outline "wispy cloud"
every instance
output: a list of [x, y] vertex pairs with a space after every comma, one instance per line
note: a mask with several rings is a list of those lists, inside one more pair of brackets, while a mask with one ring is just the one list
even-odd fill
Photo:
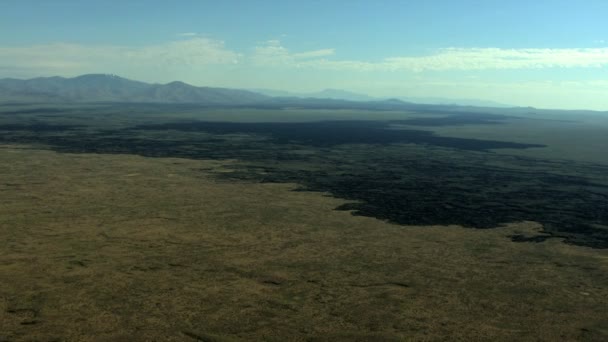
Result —
[[193, 37], [198, 36], [198, 33], [192, 32], [186, 32], [182, 33], [178, 33], [177, 36], [182, 37]]
[[412, 57], [408, 56], [389, 57], [376, 62], [356, 60], [343, 60], [326, 58], [335, 54], [334, 49], [328, 49], [297, 53], [292, 53], [277, 40], [272, 40], [265, 43], [255, 49], [252, 59], [256, 64], [289, 66], [293, 67], [349, 71], [407, 71], [420, 72], [424, 71], [473, 70], [528, 69], [557, 68], [598, 68], [608, 65], [608, 48], [550, 49], [511, 49], [489, 48], [445, 48], [428, 55]]
[[323, 49], [293, 53], [283, 46], [279, 40], [269, 40], [258, 46], [254, 50], [251, 60], [254, 65], [263, 66], [301, 66], [303, 62], [310, 66], [310, 62], [322, 57], [332, 56], [335, 52], [334, 49]]
[[20, 47], [0, 47], [0, 64], [8, 66], [22, 74], [18, 76], [63, 75], [74, 75], [90, 72], [117, 72], [114, 70], [133, 70], [151, 68], [193, 67], [217, 64], [231, 64], [238, 63], [241, 58], [239, 54], [224, 47], [224, 42], [200, 37], [159, 44], [137, 47], [133, 47], [110, 45], [87, 45], [60, 43]]
[[341, 59], [333, 48], [294, 52], [287, 48], [278, 40], [270, 40], [256, 46], [250, 54], [244, 55], [226, 48], [222, 41], [201, 37], [197, 33], [188, 32], [179, 34], [184, 38], [175, 41], [159, 44], [135, 47], [111, 45], [88, 45], [60, 43], [20, 47], [0, 47], [0, 65], [19, 74], [10, 76], [65, 75], [103, 71], [119, 73], [125, 70], [135, 70], [148, 68], [201, 67], [220, 64], [230, 65], [238, 63], [250, 69], [262, 66], [268, 68], [326, 70], [350, 72], [383, 72], [468, 71], [561, 68], [598, 68], [608, 66], [608, 48], [546, 49], [457, 48], [445, 48], [423, 56], [403, 56], [389, 57], [376, 61], [370, 61], [351, 59]]
[[477, 70], [500, 69], [528, 69], [551, 68], [595, 68], [608, 65], [608, 48], [566, 49], [510, 49], [488, 48], [450, 48], [443, 49], [432, 55], [419, 57], [405, 57], [387, 58], [380, 65], [391, 70], [404, 69], [416, 71], [433, 70]]

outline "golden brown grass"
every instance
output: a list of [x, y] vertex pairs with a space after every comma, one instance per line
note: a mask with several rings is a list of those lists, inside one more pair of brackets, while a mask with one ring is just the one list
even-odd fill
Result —
[[540, 229], [534, 222], [515, 223], [507, 227], [488, 230], [465, 229], [458, 227], [404, 227], [331, 209], [344, 202], [318, 193], [293, 192], [294, 185], [231, 183], [217, 181], [212, 175], [234, 162], [153, 159], [134, 156], [62, 154], [16, 146], [1, 146], [0, 157], [0, 341], [110, 341], [319, 340], [454, 340], [523, 341], [608, 340], [608, 252], [572, 246], [553, 240], [542, 243], [512, 243], [507, 236], [515, 233], [530, 234]]

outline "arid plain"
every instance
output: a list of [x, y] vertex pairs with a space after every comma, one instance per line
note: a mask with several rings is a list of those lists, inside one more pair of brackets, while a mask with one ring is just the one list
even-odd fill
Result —
[[[0, 341], [134, 341], [167, 340], [179, 341], [284, 340], [320, 341], [421, 340], [563, 341], [570, 340], [602, 341], [608, 339], [608, 249], [602, 248], [601, 224], [591, 223], [596, 239], [584, 240], [585, 233], [544, 229], [542, 221], [526, 220], [502, 223], [493, 229], [474, 229], [457, 223], [486, 224], [479, 218], [454, 218], [454, 224], [407, 225], [395, 223], [402, 215], [378, 219], [361, 208], [356, 216], [346, 209], [352, 201], [323, 191], [299, 191], [306, 179], [260, 181], [259, 176], [243, 177], [243, 170], [260, 173], [260, 159], [244, 161], [238, 158], [181, 158], [124, 151], [109, 154], [84, 145], [62, 151], [65, 132], [27, 133], [43, 120], [56, 124], [80, 120], [59, 115], [43, 118], [21, 112], [4, 121], [5, 138], [12, 134], [13, 140], [0, 145], [0, 313]], [[316, 155], [317, 148], [330, 155], [343, 145], [295, 145], [284, 145], [295, 155]], [[256, 154], [255, 138], [222, 131], [232, 143], [245, 139], [249, 154]], [[349, 159], [365, 157], [368, 150], [351, 146]], [[286, 168], [305, 169], [302, 160], [287, 160]], [[443, 154], [441, 145], [428, 151], [430, 157]], [[331, 170], [329, 178], [344, 175], [348, 170]], [[379, 148], [387, 156], [394, 156], [391, 145]], [[317, 160], [307, 167], [318, 172], [323, 164]], [[486, 152], [462, 152], [484, 159]], [[487, 158], [500, 158], [508, 152], [487, 154]], [[476, 210], [461, 209], [458, 213], [465, 217]], [[552, 225], [558, 216], [542, 216]], [[45, 142], [35, 142], [46, 134], [53, 135]], [[561, 176], [573, 177], [568, 170], [561, 170]], [[390, 209], [407, 212], [408, 207]], [[592, 220], [583, 214], [580, 220]]]

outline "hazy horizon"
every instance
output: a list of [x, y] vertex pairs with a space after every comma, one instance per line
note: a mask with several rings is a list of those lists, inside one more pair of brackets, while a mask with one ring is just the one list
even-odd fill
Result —
[[471, 99], [542, 108], [608, 110], [608, 33], [601, 20], [608, 9], [608, 3], [588, 0], [584, 4], [565, 1], [510, 2], [438, 1], [405, 4], [398, 1], [388, 1], [378, 4], [363, 1], [323, 3], [319, 2], [293, 3], [270, 1], [259, 4], [243, 1], [216, 3], [196, 1], [182, 1], [170, 4], [157, 1], [136, 4], [111, 1], [100, 3], [89, 1], [55, 1], [49, 4], [30, 1], [6, 1], [0, 18], [0, 77], [28, 78], [50, 76], [72, 77], [92, 73], [116, 74], [122, 77], [154, 83], [164, 83], [179, 80], [193, 85], [247, 89], [263, 88], [301, 93], [314, 92], [329, 88], [360, 93], [379, 98], [393, 97]]

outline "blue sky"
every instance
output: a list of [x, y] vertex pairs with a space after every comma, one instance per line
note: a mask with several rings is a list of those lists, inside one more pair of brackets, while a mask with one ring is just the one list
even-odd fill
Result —
[[79, 1], [57, 0], [51, 1], [3, 0], [0, 6], [0, 77], [73, 76], [86, 73], [114, 73], [125, 77], [152, 82], [184, 81], [196, 85], [248, 88], [268, 88], [303, 92], [337, 88], [381, 96], [471, 98], [550, 108], [584, 108], [608, 110], [608, 33], [608, 1], [565, 1], [555, 0], [519, 1], [470, 0], [448, 1], [287, 1]]

